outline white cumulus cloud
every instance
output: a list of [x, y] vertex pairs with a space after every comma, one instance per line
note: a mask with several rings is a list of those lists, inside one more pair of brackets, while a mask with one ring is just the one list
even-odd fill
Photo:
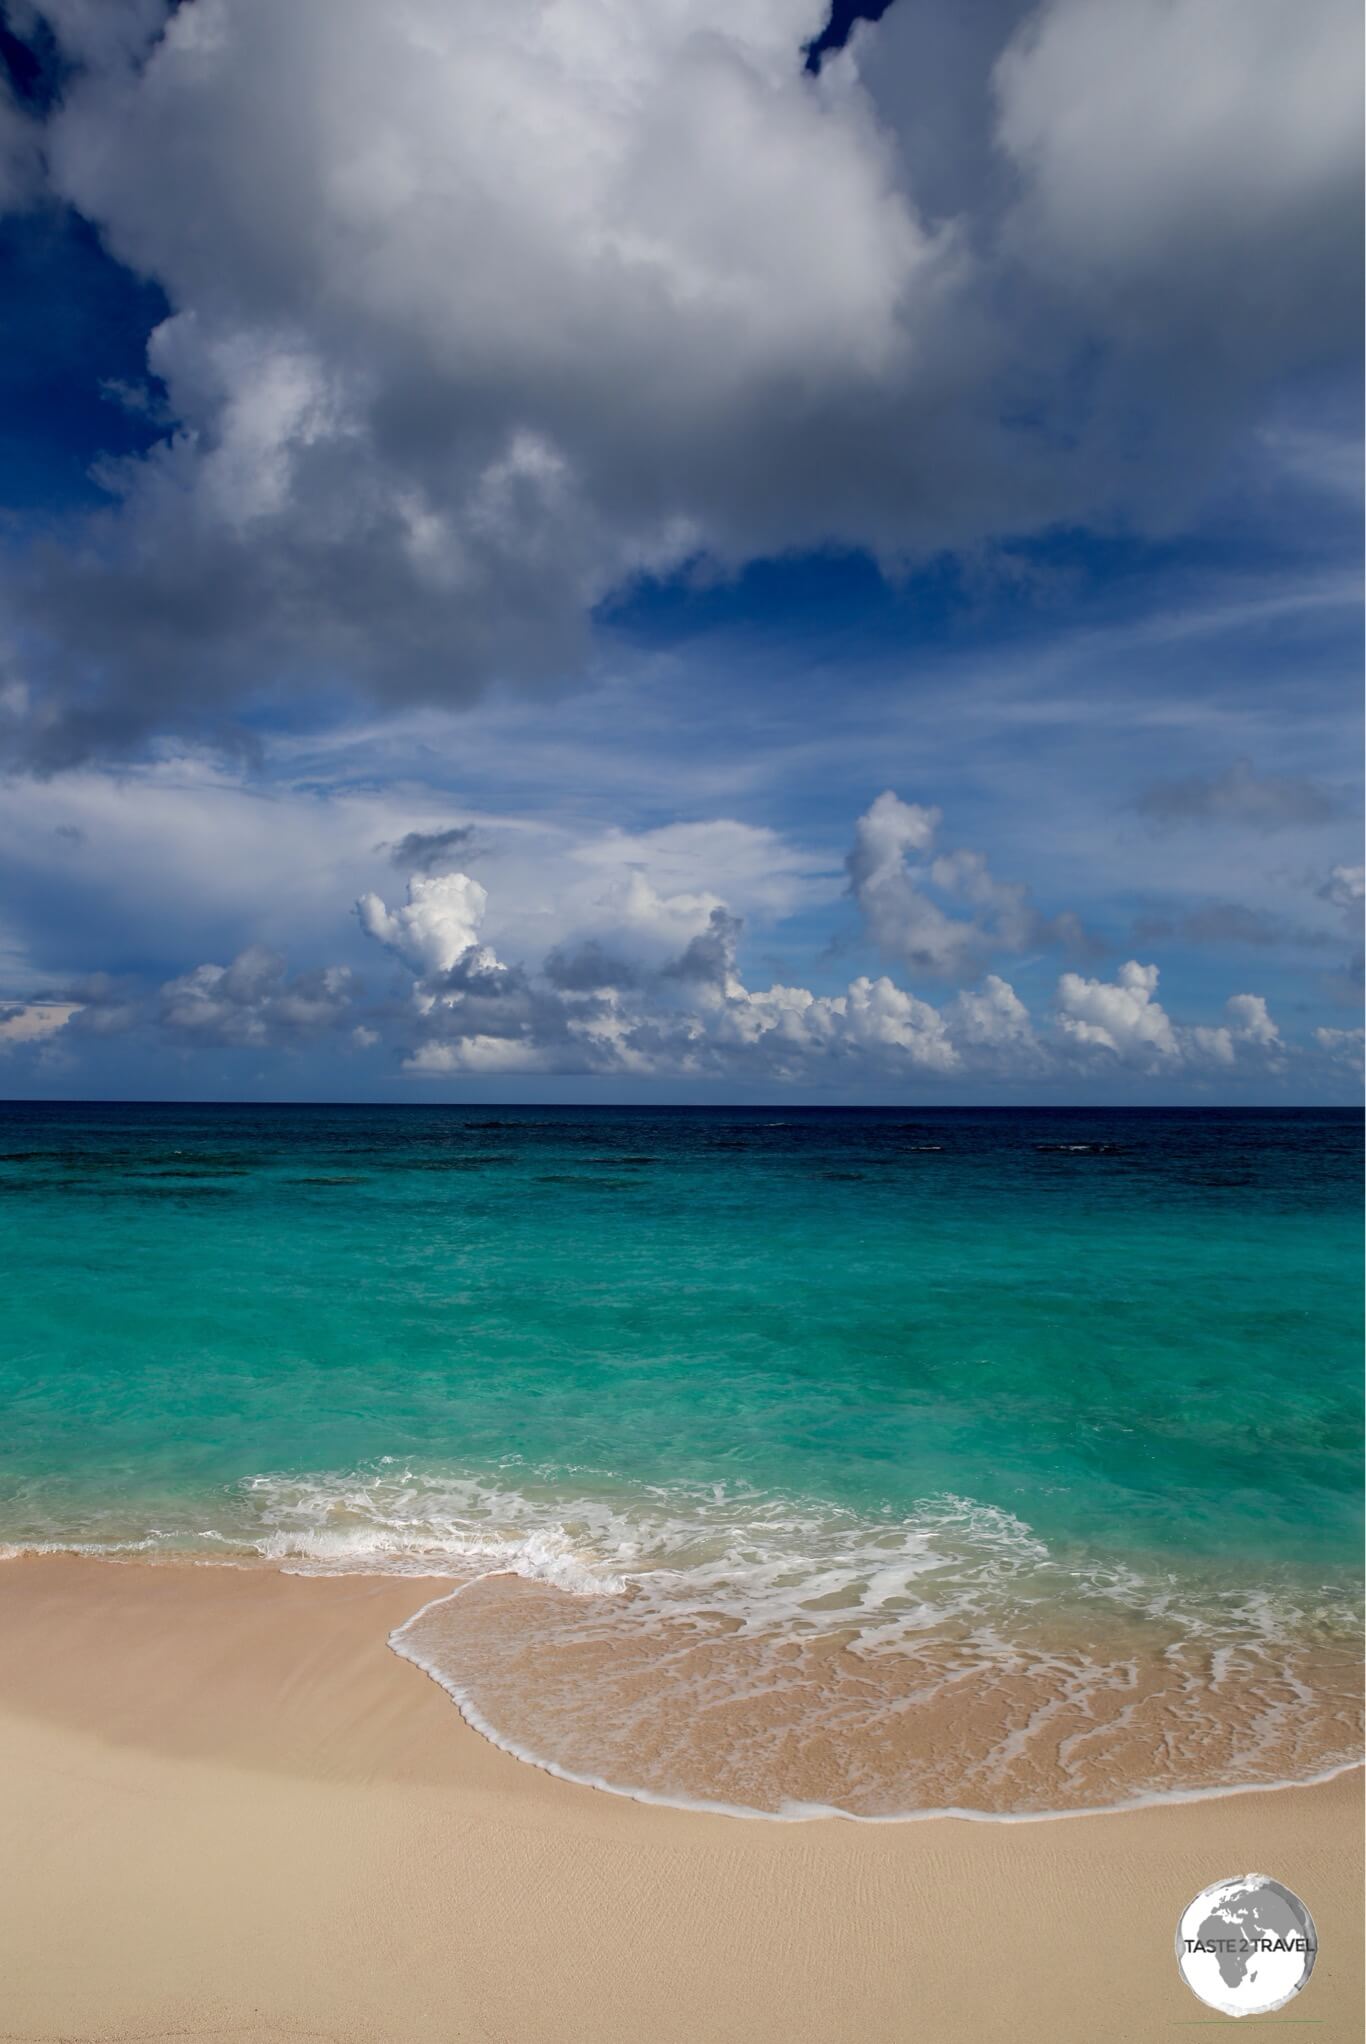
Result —
[[1062, 974], [1058, 987], [1059, 1023], [1065, 1035], [1082, 1047], [1112, 1052], [1118, 1058], [1152, 1068], [1179, 1061], [1181, 1052], [1171, 1020], [1156, 998], [1159, 975], [1158, 966], [1131, 960], [1120, 967], [1113, 983], [1069, 973]]
[[[478, 948], [478, 933], [487, 907], [488, 893], [478, 881], [461, 872], [438, 875], [413, 874], [407, 882], [407, 901], [391, 911], [377, 894], [369, 891], [358, 899], [357, 910], [364, 930], [424, 974], [446, 972], [464, 955]], [[486, 961], [497, 963], [491, 951]]]
[[1217, 1027], [1197, 1026], [1188, 1031], [1191, 1047], [1197, 1055], [1206, 1057], [1221, 1065], [1230, 1066], [1236, 1063], [1241, 1052], [1271, 1056], [1282, 1048], [1280, 1029], [1269, 1014], [1266, 998], [1245, 993], [1231, 996], [1225, 1004], [1226, 1023]]

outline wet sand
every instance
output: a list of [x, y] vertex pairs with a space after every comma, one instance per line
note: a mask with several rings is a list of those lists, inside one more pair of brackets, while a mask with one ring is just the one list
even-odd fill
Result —
[[502, 1754], [469, 1729], [437, 1686], [387, 1649], [386, 1638], [439, 1584], [45, 1557], [0, 1565], [0, 2038], [345, 2040], [345, 2044], [673, 2044], [673, 2040], [784, 2040], [784, 2044], [962, 2044], [1176, 2038], [1218, 2018], [1180, 1984], [1171, 1948], [1179, 1910], [1209, 1881], [1254, 1869], [1288, 1882], [1310, 1903], [1321, 1951], [1310, 1987], [1273, 2022], [1328, 2040], [1362, 2038], [1362, 1777], [1114, 1815], [1028, 1823], [774, 1824], [649, 1807], [562, 1782]]
[[743, 1816], [1049, 1815], [1119, 1809], [1239, 1782], [1271, 1785], [1324, 1778], [1362, 1752], [1362, 1670], [1359, 1637], [1261, 1639], [1246, 1625], [1189, 1638], [1186, 1622], [1056, 1603], [1012, 1612], [1008, 1639], [970, 1619], [902, 1631], [893, 1645], [869, 1652], [866, 1628], [843, 1628], [828, 1606], [817, 1630], [744, 1628], [734, 1614], [700, 1608], [676, 1617], [632, 1593], [590, 1597], [500, 1571], [437, 1598], [394, 1636], [393, 1645], [451, 1693], [470, 1722], [506, 1750], [583, 1785], [639, 1793], [643, 1800]]

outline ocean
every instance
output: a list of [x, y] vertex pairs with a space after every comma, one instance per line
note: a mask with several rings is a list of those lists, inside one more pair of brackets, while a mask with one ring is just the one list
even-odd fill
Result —
[[0, 1336], [0, 1547], [413, 1575], [415, 1616], [392, 1644], [441, 1682], [472, 1724], [525, 1759], [619, 1792], [759, 1816], [1038, 1816], [1317, 1776], [1361, 1754], [1361, 1117], [1339, 1110], [927, 1110], [11, 1105], [0, 1110], [6, 1311]]

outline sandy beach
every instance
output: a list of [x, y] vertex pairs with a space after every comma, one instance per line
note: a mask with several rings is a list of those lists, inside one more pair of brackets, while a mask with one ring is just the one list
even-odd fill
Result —
[[649, 1807], [564, 1783], [499, 1753], [465, 1725], [438, 1687], [387, 1649], [386, 1633], [433, 1593], [431, 1583], [43, 1557], [0, 1567], [0, 1736], [3, 1740], [3, 1900], [0, 1906], [0, 2036], [17, 2039], [238, 2039], [569, 2044], [741, 2038], [848, 2044], [921, 2037], [945, 2044], [1153, 2039], [1220, 2021], [1179, 1983], [1171, 1948], [1178, 1911], [1208, 1881], [1255, 1868], [1290, 1883], [1315, 1912], [1321, 1953], [1310, 1988], [1273, 2021], [1335, 2041], [1361, 2038], [1362, 1787], [1359, 1771], [1326, 1784], [1099, 1817], [1008, 1825], [942, 1819], [899, 1825], [752, 1822]]

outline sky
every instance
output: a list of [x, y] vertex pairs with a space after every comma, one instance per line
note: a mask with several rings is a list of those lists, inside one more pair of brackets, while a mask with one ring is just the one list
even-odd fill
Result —
[[0, 11], [0, 1097], [58, 1098], [1295, 1104], [1361, 1097], [1361, 20], [1357, 0], [864, 0], [460, 0], [14, 0]]

